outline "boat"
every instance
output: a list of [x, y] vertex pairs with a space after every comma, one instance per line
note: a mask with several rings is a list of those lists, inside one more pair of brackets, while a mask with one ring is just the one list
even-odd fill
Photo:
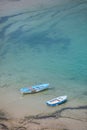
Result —
[[50, 106], [56, 106], [61, 104], [67, 101], [67, 96], [61, 96], [54, 98], [48, 101], [46, 101], [46, 104]]
[[45, 90], [49, 88], [49, 84], [41, 84], [37, 85], [33, 85], [35, 86], [21, 88], [20, 91], [22, 94], [35, 93]]

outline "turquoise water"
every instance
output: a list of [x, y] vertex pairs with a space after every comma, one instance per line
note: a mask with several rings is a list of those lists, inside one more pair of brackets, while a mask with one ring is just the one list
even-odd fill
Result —
[[[57, 6], [41, 10], [33, 11], [29, 11], [11, 15], [9, 16], [4, 16], [0, 18], [0, 85], [1, 95], [0, 93], [1, 98], [0, 99], [2, 106], [1, 108], [5, 107], [6, 109], [11, 111], [11, 106], [16, 106], [18, 110], [18, 108], [23, 107], [23, 111], [20, 111], [25, 113], [26, 109], [26, 105], [28, 108], [27, 112], [36, 113], [40, 113], [50, 111], [54, 111], [46, 106], [45, 105], [45, 101], [54, 97], [62, 95], [67, 95], [69, 100], [64, 106], [72, 106], [87, 105], [87, 100], [86, 102], [87, 96], [87, 2], [73, 2], [65, 6]], [[34, 85], [40, 83], [50, 83], [51, 89], [47, 91], [33, 95], [27, 95], [21, 98], [19, 91], [21, 87]], [[31, 106], [28, 105], [28, 102], [30, 102]], [[12, 114], [13, 112], [17, 110], [13, 109]], [[9, 103], [8, 100], [6, 100], [9, 99]], [[35, 102], [35, 104], [32, 103]], [[8, 95], [7, 93], [8, 90]], [[59, 108], [54, 108], [57, 109]]]

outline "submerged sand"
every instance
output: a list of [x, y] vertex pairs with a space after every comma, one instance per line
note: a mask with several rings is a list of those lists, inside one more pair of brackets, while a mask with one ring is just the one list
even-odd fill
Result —
[[53, 0], [55, 1], [51, 0], [43, 0], [45, 1], [41, 0], [0, 0], [0, 16], [4, 16], [14, 14], [20, 12], [29, 11], [42, 9], [50, 7], [57, 5], [61, 6], [62, 5], [66, 3], [66, 5], [68, 1], [69, 2], [72, 0], [65, 0], [67, 1], [63, 0], [62, 1], [60, 0]]
[[83, 122], [83, 124], [81, 121], [70, 119], [64, 118], [61, 118], [57, 119], [53, 120], [55, 119], [47, 119], [43, 120], [45, 119], [39, 120], [28, 120], [24, 121], [20, 120], [21, 121], [17, 120], [12, 120], [4, 121], [0, 122], [0, 130], [79, 130], [77, 129], [82, 130], [87, 130], [87, 122]]
[[[56, 112], [44, 115], [45, 114], [33, 116], [27, 116], [23, 118], [20, 119], [16, 118], [11, 118], [8, 114], [1, 111], [0, 112], [0, 130], [78, 130], [76, 129], [83, 130], [87, 130], [87, 106], [82, 106], [78, 107], [67, 107], [57, 111]], [[80, 117], [82, 113], [83, 114], [84, 112], [84, 119], [82, 115], [82, 117], [83, 118], [79, 118], [79, 115]], [[72, 113], [71, 115], [68, 113]]]

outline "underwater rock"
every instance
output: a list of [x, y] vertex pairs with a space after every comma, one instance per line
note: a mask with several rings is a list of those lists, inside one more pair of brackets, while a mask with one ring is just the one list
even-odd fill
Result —
[[7, 126], [2, 123], [0, 123], [0, 130], [9, 130]]

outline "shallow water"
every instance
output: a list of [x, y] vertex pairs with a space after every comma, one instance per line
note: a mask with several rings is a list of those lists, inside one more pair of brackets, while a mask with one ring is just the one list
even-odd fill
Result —
[[[4, 16], [0, 18], [0, 107], [5, 110], [9, 113], [17, 117], [28, 114], [30, 115], [35, 114], [46, 113], [54, 111], [63, 107], [72, 106], [78, 106], [87, 105], [87, 46], [87, 1], [82, 1], [84, 2], [78, 1], [80, 2], [73, 2], [66, 4], [62, 6], [53, 6], [53, 7], [35, 11], [29, 11], [11, 15], [9, 16]], [[19, 91], [21, 87], [34, 85], [40, 83], [49, 83], [52, 88], [47, 91], [42, 92], [37, 94], [22, 96]], [[68, 95], [68, 102], [58, 107], [52, 108], [46, 106], [45, 101], [60, 95]]]

